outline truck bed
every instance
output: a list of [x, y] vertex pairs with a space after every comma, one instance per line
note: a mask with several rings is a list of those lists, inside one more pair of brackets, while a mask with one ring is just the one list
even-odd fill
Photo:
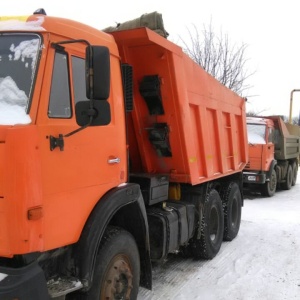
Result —
[[142, 173], [167, 174], [172, 182], [189, 183], [193, 185], [242, 171], [247, 161], [248, 154], [245, 107], [245, 100], [224, 86], [206, 72], [183, 52], [181, 48], [147, 28], [139, 28], [130, 30], [112, 32], [120, 51], [122, 63], [127, 63], [133, 66], [134, 82], [134, 110], [127, 115], [128, 123], [129, 147], [131, 172]]
[[275, 127], [275, 159], [279, 160], [283, 160], [295, 158], [299, 157], [300, 151], [300, 126], [287, 123], [286, 124], [280, 116], [267, 116], [274, 121]]

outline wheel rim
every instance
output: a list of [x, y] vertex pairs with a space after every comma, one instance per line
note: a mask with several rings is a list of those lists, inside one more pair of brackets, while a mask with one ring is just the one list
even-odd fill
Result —
[[129, 300], [132, 288], [133, 288], [132, 283], [132, 277], [133, 279], [132, 271], [130, 267], [129, 260], [126, 255], [116, 255], [110, 263], [105, 274], [104, 281], [101, 289], [100, 300]]

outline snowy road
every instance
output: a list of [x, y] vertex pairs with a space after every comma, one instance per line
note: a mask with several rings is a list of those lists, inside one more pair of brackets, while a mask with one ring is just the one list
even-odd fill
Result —
[[245, 196], [240, 232], [236, 239], [231, 242], [224, 242], [218, 255], [212, 261], [197, 261], [175, 256], [170, 256], [164, 265], [153, 267], [153, 291], [140, 288], [138, 300], [190, 300], [194, 299], [209, 300], [287, 300], [300, 299], [300, 174], [296, 184], [290, 191], [278, 191], [273, 198], [263, 198], [259, 196]]

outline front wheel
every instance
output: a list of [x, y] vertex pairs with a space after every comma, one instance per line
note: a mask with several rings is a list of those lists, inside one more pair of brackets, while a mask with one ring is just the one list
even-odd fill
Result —
[[139, 288], [140, 268], [139, 252], [133, 237], [129, 232], [117, 227], [109, 227], [106, 231], [102, 240], [99, 251], [97, 255], [92, 285], [91, 289], [86, 293], [83, 299], [90, 300], [136, 300]]
[[277, 177], [275, 169], [273, 169], [271, 173], [270, 180], [264, 183], [261, 187], [261, 193], [263, 196], [270, 197], [274, 195], [276, 191], [277, 183]]

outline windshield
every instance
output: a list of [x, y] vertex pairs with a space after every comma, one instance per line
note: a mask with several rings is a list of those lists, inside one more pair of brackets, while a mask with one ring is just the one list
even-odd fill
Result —
[[248, 143], [253, 144], [266, 144], [266, 138], [265, 140], [266, 132], [266, 125], [256, 124], [247, 124], [248, 139]]
[[28, 112], [29, 101], [31, 97], [33, 82], [35, 76], [36, 64], [41, 41], [39, 36], [35, 34], [2, 34], [0, 37], [0, 125], [4, 125], [27, 124], [31, 122]]

